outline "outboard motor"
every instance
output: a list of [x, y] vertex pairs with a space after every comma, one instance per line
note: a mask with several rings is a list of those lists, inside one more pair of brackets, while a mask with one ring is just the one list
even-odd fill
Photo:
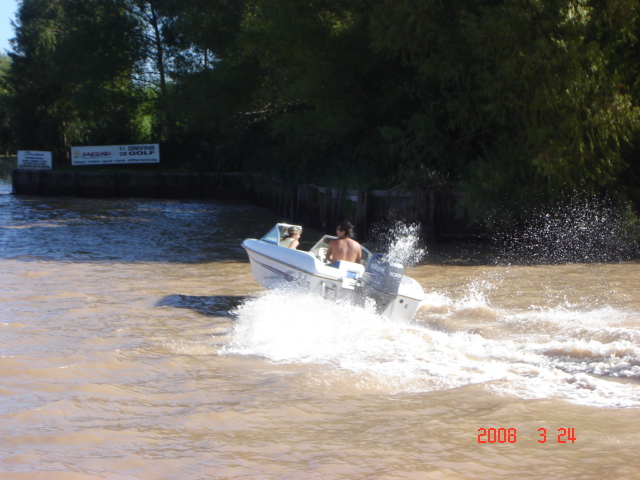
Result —
[[375, 300], [378, 312], [382, 313], [395, 298], [398, 292], [401, 282], [404, 269], [400, 263], [386, 260], [384, 254], [372, 254], [365, 268], [364, 281], [364, 295]]
[[400, 263], [386, 261], [383, 254], [372, 254], [365, 268], [365, 272], [369, 273], [368, 283], [377, 290], [390, 295], [397, 295], [403, 273], [403, 267]]

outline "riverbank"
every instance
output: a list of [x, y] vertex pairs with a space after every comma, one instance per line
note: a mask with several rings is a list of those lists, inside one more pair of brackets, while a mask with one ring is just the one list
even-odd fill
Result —
[[210, 173], [151, 171], [70, 171], [13, 169], [12, 174], [13, 193], [17, 195], [64, 196], [87, 198], [127, 198], [244, 200], [266, 208], [286, 220], [326, 231], [345, 218], [352, 219], [358, 232], [368, 232], [374, 225], [394, 219], [422, 225], [424, 237], [430, 241], [481, 238], [481, 231], [475, 226], [470, 226], [464, 211], [458, 206], [463, 193], [428, 189], [415, 192], [376, 190], [337, 189], [308, 184], [291, 185], [270, 176], [245, 173]]

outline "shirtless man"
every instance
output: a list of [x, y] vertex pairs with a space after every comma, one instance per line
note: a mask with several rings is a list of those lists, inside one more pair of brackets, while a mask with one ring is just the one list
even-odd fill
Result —
[[343, 260], [355, 263], [360, 263], [362, 258], [362, 252], [360, 244], [352, 238], [353, 234], [353, 227], [349, 221], [342, 221], [337, 228], [337, 234], [338, 238], [330, 242], [325, 256], [332, 266], [336, 267], [338, 262]]

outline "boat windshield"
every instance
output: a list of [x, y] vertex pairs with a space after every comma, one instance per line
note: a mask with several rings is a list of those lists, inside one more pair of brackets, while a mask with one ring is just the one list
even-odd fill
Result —
[[265, 235], [260, 240], [265, 241], [271, 243], [278, 244], [280, 237], [279, 229], [278, 226], [275, 226]]
[[[302, 226], [294, 225], [283, 223], [278, 223], [266, 234], [260, 240], [277, 245], [280, 245], [281, 239], [286, 236], [287, 231], [291, 227], [298, 227], [302, 232]], [[337, 238], [337, 236], [325, 235], [308, 251], [314, 256], [324, 263], [327, 249], [330, 241]], [[371, 254], [369, 250], [362, 246], [362, 264], [366, 265]]]
[[325, 253], [330, 241], [338, 237], [328, 235], [324, 235], [309, 251], [317, 257], [324, 257], [324, 253]]
[[278, 223], [266, 234], [260, 240], [278, 245], [279, 245], [282, 238], [286, 236], [287, 232], [290, 227], [296, 227], [302, 231], [302, 227], [295, 225], [288, 224], [282, 223]]

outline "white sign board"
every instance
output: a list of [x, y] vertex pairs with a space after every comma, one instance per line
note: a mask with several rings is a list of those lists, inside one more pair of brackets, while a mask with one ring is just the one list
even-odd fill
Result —
[[104, 146], [78, 147], [71, 147], [71, 153], [72, 165], [93, 165], [116, 164], [151, 163], [160, 163], [160, 157], [159, 144], [142, 144], [140, 145], [126, 145]]
[[17, 167], [20, 169], [52, 169], [52, 153], [45, 151], [18, 151], [17, 159], [18, 163]]

